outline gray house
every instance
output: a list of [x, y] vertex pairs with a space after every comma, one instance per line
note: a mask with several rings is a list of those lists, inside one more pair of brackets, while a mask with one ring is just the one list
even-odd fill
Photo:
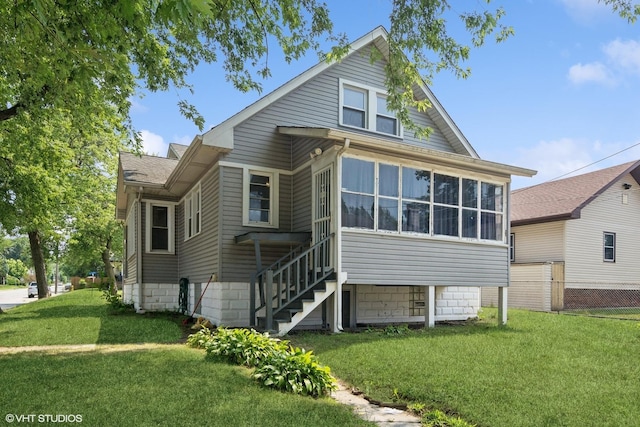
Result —
[[361, 324], [424, 322], [429, 326], [440, 320], [459, 320], [475, 317], [480, 306], [480, 287], [498, 287], [504, 309], [509, 278], [508, 198], [511, 175], [532, 176], [535, 171], [482, 160], [425, 84], [414, 88], [417, 99], [428, 98], [433, 107], [425, 113], [412, 111], [412, 120], [434, 130], [428, 141], [415, 138], [386, 107], [383, 58], [371, 64], [371, 51], [377, 49], [385, 57], [388, 50], [386, 30], [378, 28], [353, 43], [350, 54], [339, 63], [320, 63], [194, 140], [188, 147], [172, 144], [166, 157], [141, 156], [121, 152], [117, 193], [117, 217], [126, 223], [124, 298], [140, 310], [183, 309], [225, 326], [259, 326], [283, 334], [295, 327], [324, 327], [336, 331]]

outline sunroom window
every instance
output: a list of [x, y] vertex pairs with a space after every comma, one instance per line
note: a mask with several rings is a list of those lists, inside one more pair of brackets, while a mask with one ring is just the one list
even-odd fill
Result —
[[477, 179], [456, 176], [405, 166], [378, 161], [347, 157], [343, 159], [342, 176], [342, 226], [384, 232], [407, 233], [481, 240], [504, 241], [504, 224], [503, 185], [484, 182]]

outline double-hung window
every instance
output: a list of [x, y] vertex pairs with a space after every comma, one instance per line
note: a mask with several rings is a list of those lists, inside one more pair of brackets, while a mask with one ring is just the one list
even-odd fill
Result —
[[481, 239], [492, 240], [497, 240], [499, 241], [503, 239], [503, 186], [484, 182], [481, 185], [481, 210], [480, 214], [481, 222]]
[[459, 178], [452, 176], [434, 173], [433, 214], [433, 231], [435, 235], [459, 236], [459, 217], [460, 213], [459, 202]]
[[243, 212], [243, 225], [276, 228], [278, 227], [278, 175], [276, 172], [257, 170], [252, 170], [244, 169]]
[[342, 180], [342, 222], [343, 226], [348, 227], [370, 229], [374, 229], [374, 224], [375, 194], [374, 190], [375, 184], [375, 163], [351, 158], [344, 158], [342, 167], [343, 171]]
[[606, 262], [615, 262], [616, 250], [616, 234], [611, 232], [603, 232], [603, 260]]
[[146, 238], [145, 240], [147, 252], [159, 252], [174, 253], [174, 205], [161, 202], [147, 202], [146, 207]]
[[186, 240], [200, 233], [201, 227], [201, 186], [197, 185], [185, 198], [184, 202], [185, 226], [185, 240]]
[[401, 136], [401, 129], [398, 119], [395, 114], [388, 109], [387, 104], [387, 96], [385, 92], [372, 87], [340, 79], [340, 116], [339, 121], [341, 125], [363, 129], [388, 135]]
[[429, 171], [425, 171], [408, 167], [402, 167], [402, 232], [430, 233], [430, 206], [431, 174]]

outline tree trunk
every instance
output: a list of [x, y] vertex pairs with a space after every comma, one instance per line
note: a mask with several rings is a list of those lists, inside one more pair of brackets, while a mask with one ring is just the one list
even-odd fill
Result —
[[37, 230], [35, 231], [30, 231], [28, 234], [30, 245], [32, 260], [36, 276], [36, 280], [38, 284], [38, 299], [49, 297], [49, 290], [46, 275], [45, 263], [39, 234]]
[[115, 275], [113, 267], [110, 260], [111, 252], [111, 237], [109, 237], [104, 248], [102, 252], [102, 260], [105, 268], [105, 272], [106, 276], [109, 286], [109, 290], [111, 294], [115, 295], [117, 292], [117, 288], [115, 280]]

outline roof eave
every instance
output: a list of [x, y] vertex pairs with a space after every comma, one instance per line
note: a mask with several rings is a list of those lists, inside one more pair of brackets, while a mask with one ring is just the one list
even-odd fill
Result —
[[530, 177], [535, 175], [537, 171], [529, 169], [492, 162], [473, 157], [430, 149], [393, 141], [374, 136], [331, 128], [313, 128], [280, 126], [277, 128], [280, 133], [295, 136], [328, 139], [342, 141], [349, 139], [351, 147], [359, 146], [389, 153], [406, 155], [409, 153], [420, 158], [450, 165], [469, 168], [492, 173]]

